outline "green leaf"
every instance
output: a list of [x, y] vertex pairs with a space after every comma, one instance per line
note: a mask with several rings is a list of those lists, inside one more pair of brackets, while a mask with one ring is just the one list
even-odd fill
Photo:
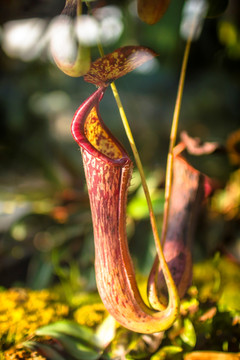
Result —
[[47, 325], [36, 330], [35, 334], [39, 336], [51, 336], [55, 337], [61, 334], [71, 336], [81, 341], [83, 341], [87, 343], [91, 346], [99, 346], [98, 341], [94, 334], [92, 330], [88, 328], [78, 324], [72, 321], [64, 320]]
[[194, 327], [191, 321], [187, 318], [185, 318], [184, 321], [184, 329], [180, 336], [180, 337], [184, 343], [188, 345], [192, 348], [195, 346], [196, 342], [196, 335]]
[[65, 335], [64, 335], [53, 331], [48, 335], [58, 340], [62, 345], [69, 355], [75, 358], [75, 359], [88, 360], [97, 360], [101, 355], [101, 351], [98, 351], [91, 348], [74, 339], [69, 336]]
[[86, 360], [94, 360], [99, 358], [102, 352], [99, 348], [99, 344], [98, 341], [90, 329], [75, 323], [71, 321], [61, 321], [42, 327], [36, 330], [35, 334], [39, 336], [50, 336], [60, 341], [63, 346], [69, 354], [77, 359]]
[[166, 346], [162, 348], [159, 351], [151, 357], [151, 360], [177, 360], [182, 358], [182, 354], [183, 350], [181, 347], [177, 346]]
[[240, 311], [240, 284], [232, 280], [223, 287], [222, 293], [220, 298], [218, 302], [218, 309], [221, 311], [227, 311], [232, 312], [238, 314]]
[[216, 17], [221, 15], [226, 9], [228, 5], [229, 0], [208, 0], [209, 5], [208, 14], [207, 12], [207, 17]]
[[43, 355], [47, 358], [53, 360], [67, 360], [59, 354], [59, 352], [54, 349], [53, 346], [51, 346], [41, 343], [34, 341], [27, 341], [22, 344], [23, 346], [28, 348], [31, 350], [37, 350]]
[[101, 352], [99, 350], [98, 352], [78, 342], [77, 342], [69, 337], [64, 335], [57, 335], [56, 338], [61, 342], [63, 346], [69, 354], [77, 359], [86, 360], [97, 360], [101, 356]]

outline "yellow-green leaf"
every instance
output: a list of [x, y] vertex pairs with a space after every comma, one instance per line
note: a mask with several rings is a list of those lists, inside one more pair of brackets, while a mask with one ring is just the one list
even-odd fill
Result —
[[196, 335], [194, 327], [191, 321], [187, 318], [185, 318], [184, 321], [184, 329], [180, 336], [183, 342], [188, 345], [192, 348], [195, 346], [196, 342]]

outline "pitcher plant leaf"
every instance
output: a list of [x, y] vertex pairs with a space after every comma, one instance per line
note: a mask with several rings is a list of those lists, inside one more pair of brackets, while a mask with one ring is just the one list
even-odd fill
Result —
[[84, 167], [90, 202], [94, 232], [95, 254], [95, 271], [98, 290], [102, 300], [109, 313], [122, 325], [130, 330], [140, 333], [154, 333], [164, 331], [172, 325], [179, 313], [179, 301], [177, 291], [163, 256], [159, 259], [168, 285], [169, 303], [164, 311], [156, 311], [148, 307], [143, 300], [139, 292], [134, 269], [129, 250], [126, 234], [126, 216], [127, 192], [131, 177], [133, 164], [126, 151], [105, 125], [102, 120], [99, 113], [99, 103], [106, 89], [102, 87], [95, 91], [79, 108], [75, 114], [72, 124], [72, 135], [81, 148]]
[[[181, 155], [177, 154], [174, 158], [173, 167], [173, 174], [172, 191], [170, 203], [169, 218], [166, 239], [163, 249], [166, 260], [171, 272], [179, 293], [180, 298], [183, 298], [187, 290], [191, 283], [192, 275], [192, 261], [191, 250], [193, 237], [197, 219], [204, 199], [206, 194], [205, 189], [205, 183], [211, 184], [207, 177], [192, 167]], [[159, 300], [163, 307], [167, 305], [167, 290], [163, 274], [157, 258], [156, 258], [149, 277], [148, 286], [149, 301], [154, 308], [159, 308]]]

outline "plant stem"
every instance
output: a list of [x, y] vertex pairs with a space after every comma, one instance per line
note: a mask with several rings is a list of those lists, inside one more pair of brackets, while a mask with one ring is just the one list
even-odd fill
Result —
[[161, 236], [162, 246], [164, 245], [166, 239], [169, 217], [170, 202], [172, 186], [173, 168], [173, 152], [176, 142], [177, 132], [179, 120], [180, 111], [184, 86], [186, 74], [186, 70], [189, 56], [190, 49], [193, 33], [192, 29], [192, 33], [189, 37], [186, 44], [184, 54], [179, 82], [178, 89], [174, 111], [173, 119], [171, 128], [169, 149], [168, 153], [167, 162], [165, 184], [165, 193], [164, 210], [163, 219], [162, 232]]
[[82, 0], [77, 0], [77, 16], [78, 16], [82, 15]]
[[[154, 213], [151, 199], [143, 168], [135, 143], [128, 121], [117, 90], [114, 82], [110, 84], [116, 101], [125, 131], [129, 141], [135, 160], [141, 179], [142, 185], [145, 195], [149, 211], [149, 216], [156, 248], [157, 252], [158, 260], [161, 264], [165, 279], [167, 284], [169, 295], [169, 303], [174, 304], [173, 307], [178, 311], [179, 304], [179, 300], [178, 291], [167, 264], [165, 260], [157, 226], [156, 218]], [[155, 300], [158, 305], [159, 303], [157, 297]]]
[[141, 161], [131, 130], [120, 98], [116, 87], [115, 83], [111, 83], [111, 85], [112, 91], [116, 101], [125, 131], [129, 141], [135, 160], [141, 179], [142, 184], [146, 199], [149, 210], [150, 219], [157, 250], [162, 252], [161, 244], [158, 232], [156, 218], [154, 214], [152, 203], [149, 190]]

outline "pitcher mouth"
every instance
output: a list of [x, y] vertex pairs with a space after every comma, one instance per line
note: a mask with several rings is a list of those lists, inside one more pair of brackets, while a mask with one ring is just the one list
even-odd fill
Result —
[[105, 92], [105, 88], [99, 88], [81, 105], [75, 114], [72, 122], [71, 131], [73, 136], [81, 148], [82, 148], [92, 155], [92, 156], [105, 162], [110, 163], [116, 166], [121, 166], [131, 161], [127, 153], [123, 147], [106, 126], [102, 120], [99, 111], [99, 104]]

